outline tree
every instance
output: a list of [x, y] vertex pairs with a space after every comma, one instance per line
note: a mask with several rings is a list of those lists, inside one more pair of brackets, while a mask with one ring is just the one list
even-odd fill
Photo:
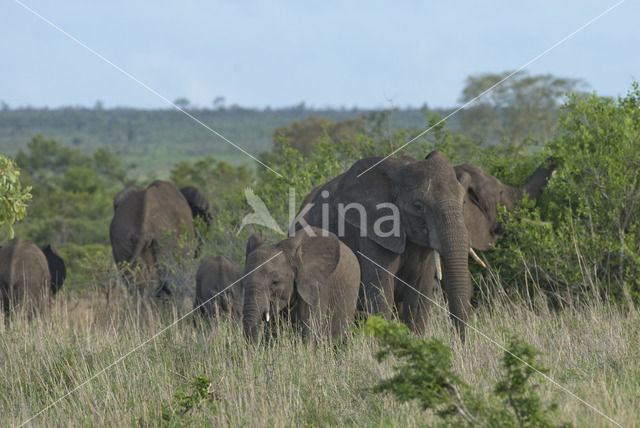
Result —
[[224, 110], [226, 100], [224, 96], [216, 96], [213, 101], [213, 107], [218, 110]]
[[178, 97], [180, 98], [175, 99], [173, 103], [173, 104], [182, 109], [186, 109], [190, 106], [190, 102], [187, 98], [183, 97]]
[[[558, 118], [558, 109], [565, 95], [570, 92], [575, 92], [586, 85], [582, 80], [556, 77], [550, 74], [530, 76], [525, 72], [518, 72], [482, 96], [469, 107], [459, 113], [459, 118], [463, 132], [477, 141], [485, 140], [491, 143], [498, 143], [504, 141], [516, 144], [521, 143], [530, 136], [537, 137], [548, 140], [554, 136]], [[460, 99], [462, 103], [468, 102], [507, 77], [511, 72], [485, 73], [468, 77]]]
[[20, 150], [16, 156], [16, 162], [22, 170], [24, 183], [32, 186], [33, 201], [29, 207], [29, 222], [23, 222], [16, 226], [17, 232], [26, 239], [38, 242], [53, 242], [63, 244], [70, 241], [79, 245], [97, 244], [108, 245], [108, 227], [112, 214], [112, 198], [120, 190], [131, 182], [126, 176], [126, 171], [115, 154], [108, 149], [98, 149], [90, 155], [74, 148], [63, 146], [55, 140], [36, 135], [28, 144], [26, 150]]
[[544, 227], [515, 219], [505, 223], [505, 237], [488, 256], [491, 263], [501, 267], [502, 278], [519, 278], [523, 259], [528, 262], [527, 270], [542, 288], [556, 297], [561, 290], [573, 299], [585, 294], [591, 294], [611, 300], [625, 301], [630, 298], [640, 302], [640, 180], [640, 86], [635, 82], [628, 94], [617, 99], [592, 95], [588, 97], [572, 96], [563, 107], [557, 137], [548, 144], [548, 149], [560, 165], [538, 202], [537, 209], [525, 206], [515, 214], [519, 217], [549, 222]]
[[11, 240], [14, 236], [13, 224], [17, 221], [23, 218], [26, 214], [27, 203], [31, 200], [30, 187], [23, 188], [20, 182], [20, 171], [13, 160], [6, 157], [0, 154], [0, 226], [6, 224], [9, 231], [9, 237]]
[[[277, 142], [283, 140], [287, 141], [290, 145], [304, 155], [309, 155], [313, 150], [316, 143], [326, 135], [333, 141], [343, 143], [351, 143], [356, 139], [357, 135], [363, 133], [365, 129], [365, 122], [363, 118], [349, 119], [335, 122], [329, 119], [315, 116], [312, 115], [300, 121], [295, 121], [288, 125], [277, 128], [274, 134], [274, 140]], [[279, 146], [278, 144], [274, 144], [274, 148], [277, 152]]]

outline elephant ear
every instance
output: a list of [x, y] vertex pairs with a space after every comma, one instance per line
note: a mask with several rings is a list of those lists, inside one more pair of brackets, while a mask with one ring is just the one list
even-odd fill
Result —
[[506, 206], [509, 210], [513, 210], [515, 202], [512, 195], [513, 189], [505, 185], [497, 179], [480, 168], [469, 164], [454, 167], [458, 180], [465, 191], [464, 202], [464, 211], [465, 221], [472, 247], [479, 250], [486, 250], [497, 241], [499, 234], [498, 206], [501, 204]]
[[49, 244], [41, 249], [46, 258], [51, 276], [51, 285], [53, 294], [57, 293], [62, 286], [66, 276], [66, 267], [63, 259], [56, 247], [52, 244]]
[[340, 241], [335, 235], [331, 234], [327, 236], [306, 237], [301, 240], [294, 257], [294, 263], [296, 274], [295, 280], [297, 292], [304, 301], [311, 306], [317, 306], [324, 288], [335, 285], [330, 283], [332, 275], [339, 263], [340, 259]]
[[180, 191], [185, 198], [191, 210], [193, 218], [199, 217], [203, 219], [208, 226], [213, 218], [211, 205], [206, 197], [198, 188], [191, 186], [181, 187]]
[[123, 190], [118, 193], [114, 198], [113, 203], [114, 211], [127, 199], [134, 194], [140, 191], [144, 191], [144, 188], [140, 186], [129, 186]]
[[388, 250], [399, 254], [404, 252], [406, 241], [406, 234], [400, 218], [392, 221], [399, 221], [399, 233], [388, 236], [380, 236], [374, 232], [374, 226], [379, 220], [381, 225], [387, 225], [391, 223], [392, 211], [388, 208], [381, 207], [380, 204], [394, 204], [399, 171], [403, 166], [407, 165], [408, 160], [403, 158], [389, 158], [376, 165], [382, 158], [368, 158], [356, 162], [340, 181], [336, 190], [335, 201], [339, 216], [339, 223], [344, 221], [360, 230], [361, 236], [365, 236]]
[[245, 259], [247, 259], [250, 253], [257, 249], [259, 247], [264, 244], [264, 239], [260, 233], [253, 233], [249, 238], [246, 245]]

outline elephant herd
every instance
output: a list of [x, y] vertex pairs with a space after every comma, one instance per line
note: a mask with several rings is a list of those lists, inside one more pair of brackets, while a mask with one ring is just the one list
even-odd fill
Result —
[[[555, 167], [551, 158], [544, 162], [521, 187], [508, 186], [478, 167], [468, 164], [453, 167], [437, 149], [420, 160], [409, 157], [360, 159], [343, 173], [312, 190], [305, 199], [287, 238], [274, 244], [265, 243], [259, 234], [253, 234], [246, 244], [245, 268], [224, 257], [205, 258], [197, 271], [194, 311], [210, 321], [222, 315], [243, 328], [247, 337], [254, 338], [275, 319], [285, 320], [298, 328], [305, 336], [312, 332], [337, 338], [354, 319], [356, 312], [398, 317], [416, 332], [423, 332], [434, 290], [440, 280], [451, 318], [463, 339], [470, 309], [472, 289], [468, 264], [469, 256], [482, 263], [473, 250], [487, 250], [500, 236], [500, 205], [511, 211], [526, 193], [531, 200], [538, 197]], [[146, 188], [135, 186], [125, 189], [114, 198], [114, 214], [110, 229], [113, 256], [124, 279], [134, 281], [142, 274], [157, 281], [160, 289], [169, 291], [161, 255], [175, 247], [179, 231], [192, 230], [194, 217], [201, 217], [207, 225], [213, 217], [211, 206], [201, 191], [193, 187], [178, 189], [170, 182], [156, 181]], [[0, 248], [0, 289], [4, 309], [11, 307], [11, 299], [31, 298], [37, 308], [59, 289], [64, 279], [64, 263], [52, 245], [42, 249], [19, 240], [11, 246]]]
[[[257, 337], [263, 324], [278, 316], [297, 324], [304, 333], [313, 325], [334, 337], [338, 337], [357, 311], [367, 314], [396, 315], [416, 332], [423, 332], [435, 286], [441, 281], [452, 320], [463, 339], [470, 309], [472, 289], [468, 264], [469, 255], [482, 264], [474, 250], [487, 250], [500, 236], [499, 205], [512, 212], [526, 192], [531, 200], [538, 197], [555, 167], [552, 159], [547, 159], [521, 187], [508, 186], [478, 167], [468, 164], [453, 167], [441, 152], [433, 151], [423, 161], [407, 157], [383, 159], [369, 158], [357, 161], [349, 170], [311, 191], [304, 201], [294, 224], [295, 234], [274, 245], [265, 245], [256, 234], [248, 240], [245, 269], [222, 257], [205, 260], [198, 271], [195, 307], [204, 315], [227, 313], [237, 323], [241, 322], [248, 337]], [[384, 222], [392, 223], [391, 228], [381, 229]]]

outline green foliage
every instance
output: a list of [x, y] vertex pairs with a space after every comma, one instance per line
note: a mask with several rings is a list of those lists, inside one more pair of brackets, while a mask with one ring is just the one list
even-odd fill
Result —
[[14, 236], [13, 224], [17, 221], [21, 220], [26, 215], [27, 209], [27, 204], [31, 199], [30, 187], [23, 188], [20, 179], [20, 171], [13, 160], [6, 157], [0, 154], [0, 226], [7, 225], [9, 238], [12, 239]]
[[460, 128], [465, 134], [477, 142], [487, 142], [494, 144], [505, 142], [518, 144], [533, 136], [547, 140], [553, 137], [556, 129], [560, 103], [567, 93], [572, 92], [585, 85], [581, 80], [555, 77], [549, 74], [532, 76], [522, 70], [504, 81], [511, 72], [495, 73], [485, 73], [468, 77], [460, 99], [462, 103], [470, 101], [497, 83], [502, 82], [465, 109], [459, 112]]
[[[499, 242], [493, 261], [504, 270], [503, 277], [516, 278], [520, 276], [524, 260], [530, 273], [545, 290], [572, 298], [594, 294], [618, 301], [631, 297], [637, 300], [640, 296], [640, 207], [638, 200], [640, 193], [640, 91], [636, 82], [628, 95], [617, 100], [593, 95], [587, 98], [573, 96], [564, 107], [559, 136], [547, 145], [560, 165], [535, 208], [530, 204], [525, 204], [506, 225], [506, 238]], [[549, 222], [546, 226], [519, 221], [519, 217]]]
[[201, 406], [206, 403], [210, 405], [216, 398], [212, 385], [212, 380], [204, 375], [197, 375], [195, 379], [187, 384], [185, 389], [180, 389], [174, 393], [173, 398], [170, 403], [163, 403], [162, 408], [162, 420], [170, 425], [174, 425], [182, 426], [182, 424], [187, 423], [183, 418], [187, 413]]
[[423, 409], [433, 409], [439, 416], [448, 417], [460, 413], [466, 413], [464, 405], [460, 400], [459, 390], [466, 386], [453, 371], [450, 348], [445, 345], [441, 340], [433, 339], [429, 341], [417, 338], [408, 328], [405, 324], [387, 321], [378, 316], [370, 316], [365, 325], [366, 331], [377, 339], [381, 349], [376, 354], [376, 359], [381, 362], [391, 357], [401, 360], [394, 367], [395, 375], [391, 378], [383, 380], [374, 387], [375, 392], [390, 392], [401, 402], [417, 400]]
[[243, 215], [249, 211], [245, 200], [244, 189], [254, 185], [254, 176], [246, 166], [234, 166], [210, 156], [194, 162], [182, 161], [175, 164], [171, 170], [170, 180], [179, 187], [188, 186], [198, 187], [205, 195], [211, 203], [213, 212], [213, 219], [207, 231], [203, 224], [197, 218], [193, 224], [202, 241], [207, 243], [204, 251], [206, 255], [225, 255], [243, 264], [244, 246], [248, 236], [248, 231], [236, 237], [236, 232], [239, 228]]
[[28, 144], [25, 150], [20, 150], [16, 156], [16, 163], [22, 168], [24, 182], [32, 187], [33, 200], [28, 209], [28, 217], [15, 225], [16, 233], [23, 238], [40, 244], [53, 243], [61, 250], [68, 269], [66, 289], [84, 289], [94, 273], [94, 266], [102, 272], [104, 265], [111, 256], [109, 237], [109, 226], [113, 213], [113, 196], [132, 181], [128, 179], [126, 169], [121, 163], [119, 157], [107, 149], [98, 149], [92, 153], [86, 153], [78, 149], [64, 146], [55, 140], [36, 135]]
[[423, 410], [432, 410], [446, 422], [459, 426], [544, 427], [566, 427], [571, 425], [555, 421], [556, 402], [545, 407], [537, 393], [538, 384], [531, 379], [534, 374], [547, 372], [535, 359], [537, 352], [532, 346], [519, 339], [511, 338], [503, 357], [504, 375], [494, 386], [494, 397], [485, 397], [474, 391], [454, 373], [450, 348], [438, 339], [425, 340], [410, 332], [406, 325], [384, 319], [378, 316], [371, 316], [365, 324], [366, 331], [375, 337], [380, 347], [376, 354], [376, 359], [381, 362], [392, 357], [396, 362], [393, 368], [395, 373], [393, 377], [381, 381], [373, 388], [376, 393], [391, 393], [401, 402], [417, 400]]
[[[171, 166], [182, 160], [194, 161], [211, 155], [236, 165], [244, 164], [254, 167], [253, 161], [180, 112], [174, 109], [146, 110], [122, 108], [66, 108], [51, 109], [0, 109], [0, 153], [15, 155], [34, 135], [41, 134], [86, 153], [94, 152], [99, 148], [107, 148], [121, 155], [123, 164], [135, 163], [137, 167], [132, 176], [143, 174], [166, 179]], [[274, 131], [278, 128], [303, 119], [310, 115], [326, 118], [332, 121], [342, 121], [346, 119], [356, 119], [371, 112], [367, 110], [326, 109], [316, 110], [294, 107], [261, 110], [231, 106], [224, 108], [209, 109], [190, 106], [189, 112], [252, 154], [269, 151], [272, 147]], [[420, 109], [410, 108], [396, 111], [391, 124], [393, 130], [424, 126], [424, 118]]]
[[551, 418], [557, 409], [557, 403], [552, 403], [545, 407], [537, 393], [538, 384], [531, 383], [531, 377], [538, 373], [545, 373], [549, 371], [535, 360], [538, 351], [530, 345], [515, 336], [509, 340], [508, 348], [503, 357], [504, 376], [495, 385], [494, 391], [497, 397], [501, 398], [506, 408], [511, 412], [517, 422], [511, 426], [520, 427], [544, 427], [569, 426], [565, 424], [555, 424]]
[[89, 284], [97, 284], [100, 291], [105, 291], [105, 288], [110, 286], [109, 280], [113, 278], [113, 257], [110, 245], [100, 244], [96, 243], [92, 244], [79, 245], [72, 242], [66, 242], [58, 247], [65, 262], [66, 267], [69, 274], [64, 284], [63, 291], [73, 290], [77, 294], [85, 294], [90, 291], [96, 291], [89, 288]]
[[226, 186], [241, 187], [247, 184], [251, 178], [250, 172], [246, 166], [234, 166], [219, 160], [212, 156], [209, 156], [192, 163], [187, 161], [182, 161], [175, 164], [171, 170], [170, 175], [170, 179], [177, 187], [194, 186], [199, 188], [205, 192], [209, 192], [209, 196], [213, 197], [213, 193], [211, 190], [219, 189], [219, 186]]
[[274, 133], [274, 151], [277, 153], [281, 147], [280, 141], [289, 141], [292, 147], [304, 155], [309, 155], [318, 141], [325, 137], [339, 144], [350, 144], [356, 140], [359, 134], [364, 133], [365, 125], [364, 118], [347, 119], [335, 122], [329, 119], [312, 115], [300, 121], [294, 121], [288, 125], [277, 128]]
[[16, 226], [21, 237], [41, 243], [52, 242], [56, 244], [63, 244], [70, 241], [78, 245], [97, 244], [108, 245], [108, 226], [113, 212], [112, 197], [126, 185], [130, 184], [125, 169], [120, 163], [119, 158], [108, 149], [100, 149], [91, 154], [87, 154], [77, 149], [62, 146], [56, 141], [36, 135], [27, 146], [27, 150], [17, 152], [16, 161], [24, 171], [25, 182], [32, 186], [34, 199], [29, 208], [29, 221]]

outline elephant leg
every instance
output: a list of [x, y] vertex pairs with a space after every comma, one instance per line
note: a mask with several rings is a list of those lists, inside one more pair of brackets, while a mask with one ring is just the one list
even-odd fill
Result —
[[431, 303], [433, 300], [433, 291], [436, 284], [435, 273], [434, 254], [431, 252], [422, 263], [411, 264], [408, 272], [403, 272], [403, 280], [407, 283], [402, 285], [404, 288], [403, 311], [400, 319], [407, 324], [412, 331], [422, 335], [425, 331]]
[[361, 268], [361, 288], [359, 297], [358, 308], [363, 311], [369, 314], [378, 314], [383, 316], [388, 319], [392, 318], [394, 302], [394, 292], [396, 281], [395, 275], [398, 271], [400, 263], [399, 257], [395, 254], [383, 249], [376, 244], [372, 244], [376, 246], [367, 246], [358, 257]]

